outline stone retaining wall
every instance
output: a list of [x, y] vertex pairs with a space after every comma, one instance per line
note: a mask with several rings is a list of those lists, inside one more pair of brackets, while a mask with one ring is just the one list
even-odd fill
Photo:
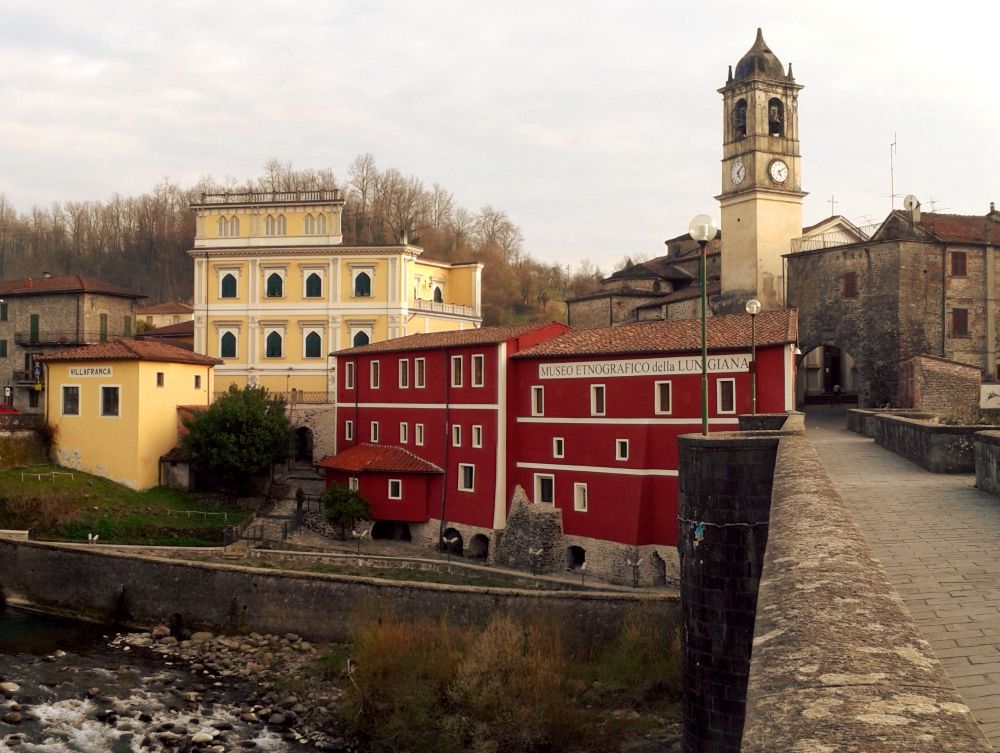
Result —
[[951, 425], [934, 423], [912, 417], [881, 414], [876, 419], [875, 440], [878, 444], [934, 473], [973, 473], [976, 468], [974, 436], [976, 432], [993, 428], [988, 425]]
[[912, 409], [850, 409], [847, 413], [847, 429], [871, 438], [875, 437], [878, 415], [892, 415], [907, 416], [913, 418], [933, 418], [934, 414]]
[[672, 627], [678, 623], [679, 607], [677, 596], [622, 593], [568, 593], [409, 583], [339, 575], [279, 572], [230, 565], [185, 562], [47, 543], [0, 539], [0, 585], [10, 597], [20, 598], [36, 605], [102, 619], [145, 625], [180, 622], [188, 627], [226, 632], [297, 633], [311, 640], [348, 640], [352, 623], [360, 618], [387, 613], [400, 619], [447, 618], [461, 624], [484, 626], [494, 613], [549, 616], [567, 629], [567, 638], [578, 645], [595, 645], [616, 635], [635, 606], [652, 610], [654, 618]]
[[996, 496], [1000, 496], [1000, 431], [982, 431], [975, 434], [975, 457], [976, 487]]

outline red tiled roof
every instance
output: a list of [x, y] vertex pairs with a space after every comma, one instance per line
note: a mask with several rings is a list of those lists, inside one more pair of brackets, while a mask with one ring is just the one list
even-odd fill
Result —
[[359, 444], [315, 463], [319, 467], [348, 472], [386, 472], [409, 473], [444, 473], [441, 468], [420, 458], [407, 450], [399, 447], [386, 445]]
[[51, 362], [74, 361], [94, 361], [109, 360], [114, 361], [135, 360], [183, 363], [201, 365], [218, 365], [224, 363], [222, 360], [195, 353], [166, 343], [151, 341], [120, 339], [112, 342], [89, 345], [63, 350], [40, 356], [36, 360]]
[[549, 322], [526, 324], [497, 326], [466, 330], [460, 330], [412, 335], [337, 351], [334, 355], [360, 354], [435, 349], [501, 343], [554, 323]]
[[[701, 328], [699, 319], [639, 322], [602, 328], [571, 331], [514, 355], [513, 358], [531, 358], [555, 356], [602, 355], [700, 351], [701, 347]], [[707, 323], [709, 348], [713, 350], [735, 348], [749, 348], [751, 344], [751, 317], [745, 314], [710, 317]], [[797, 309], [761, 312], [756, 318], [756, 342], [757, 346], [793, 343], [797, 341]]]
[[115, 285], [80, 275], [66, 275], [62, 276], [45, 276], [6, 280], [0, 280], [0, 295], [9, 297], [25, 295], [39, 295], [57, 293], [71, 293], [86, 292], [139, 299], [147, 297], [143, 294]]
[[188, 303], [176, 302], [167, 302], [149, 306], [138, 309], [137, 314], [141, 315], [164, 314], [189, 314], [193, 313], [193, 307]]
[[983, 216], [934, 213], [923, 213], [920, 219], [916, 224], [942, 241], [957, 243], [995, 243], [1000, 242], [1000, 223], [989, 215]]
[[194, 330], [194, 323], [192, 319], [178, 323], [145, 330], [140, 337], [170, 337], [193, 336]]

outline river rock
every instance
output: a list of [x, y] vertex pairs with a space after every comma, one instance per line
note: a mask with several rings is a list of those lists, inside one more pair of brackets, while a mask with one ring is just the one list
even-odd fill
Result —
[[203, 745], [212, 742], [214, 739], [214, 735], [206, 731], [195, 733], [191, 738], [191, 741], [196, 744]]
[[8, 697], [12, 696], [20, 691], [20, 686], [16, 683], [7, 681], [9, 682], [0, 682], [0, 693]]
[[0, 720], [7, 724], [13, 725], [21, 723], [23, 716], [19, 711], [9, 711], [0, 718]]
[[153, 628], [151, 632], [152, 637], [157, 640], [165, 637], [170, 635], [170, 630], [168, 626], [160, 625]]
[[213, 640], [215, 638], [211, 632], [203, 631], [199, 631], [192, 634], [190, 640], [194, 643], [203, 643], [208, 642]]

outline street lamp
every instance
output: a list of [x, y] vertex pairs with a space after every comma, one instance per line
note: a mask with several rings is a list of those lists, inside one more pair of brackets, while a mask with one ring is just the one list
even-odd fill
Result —
[[702, 366], [702, 434], [707, 436], [709, 432], [708, 427], [708, 387], [707, 364], [707, 326], [706, 322], [707, 310], [707, 243], [714, 238], [718, 230], [713, 220], [710, 216], [702, 214], [693, 218], [689, 224], [689, 234], [692, 239], [699, 243], [701, 254], [700, 274], [701, 280], [701, 326]]
[[750, 367], [752, 383], [752, 415], [756, 414], [757, 399], [756, 386], [756, 368], [755, 345], [755, 319], [757, 314], [761, 311], [762, 305], [760, 301], [752, 297], [746, 304], [745, 308], [747, 312], [751, 317], [751, 358]]

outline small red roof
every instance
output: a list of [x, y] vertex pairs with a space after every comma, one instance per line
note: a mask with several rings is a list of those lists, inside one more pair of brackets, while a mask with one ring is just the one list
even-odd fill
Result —
[[146, 295], [112, 284], [80, 275], [65, 275], [61, 276], [51, 276], [29, 277], [18, 279], [0, 280], [0, 297], [6, 296], [39, 295], [58, 293], [74, 293], [87, 292], [138, 299], [147, 297]]
[[358, 355], [370, 353], [396, 352], [414, 350], [424, 350], [490, 344], [498, 344], [516, 338], [533, 331], [557, 323], [550, 322], [499, 326], [411, 335], [337, 351], [335, 355]]
[[112, 342], [89, 345], [58, 351], [38, 357], [36, 360], [50, 362], [75, 361], [96, 361], [109, 360], [114, 361], [135, 360], [183, 363], [199, 365], [215, 365], [224, 364], [222, 360], [195, 353], [163, 342], [119, 339]]
[[148, 329], [141, 333], [140, 338], [151, 337], [174, 337], [193, 336], [194, 332], [194, 324], [193, 319], [181, 322], [156, 328]]
[[137, 314], [140, 315], [165, 314], [193, 314], [193, 308], [189, 303], [176, 302], [167, 302], [148, 306], [138, 309]]
[[437, 474], [444, 473], [441, 468], [400, 447], [384, 445], [360, 444], [315, 463], [319, 467], [348, 472], [385, 472], [408, 473], [430, 473]]
[[[699, 351], [701, 347], [701, 332], [700, 319], [650, 321], [618, 325], [610, 327], [571, 331], [518, 353], [512, 358], [534, 358], [552, 356], [606, 355]], [[714, 350], [740, 348], [749, 348], [751, 344], [751, 317], [746, 314], [711, 317], [706, 321], [709, 348]], [[785, 309], [762, 312], [756, 316], [755, 342], [757, 346], [793, 343], [797, 341], [797, 309]]]
[[936, 213], [924, 213], [917, 223], [920, 227], [929, 232], [942, 241], [956, 243], [995, 243], [1000, 242], [1000, 223], [990, 215], [983, 216]]

